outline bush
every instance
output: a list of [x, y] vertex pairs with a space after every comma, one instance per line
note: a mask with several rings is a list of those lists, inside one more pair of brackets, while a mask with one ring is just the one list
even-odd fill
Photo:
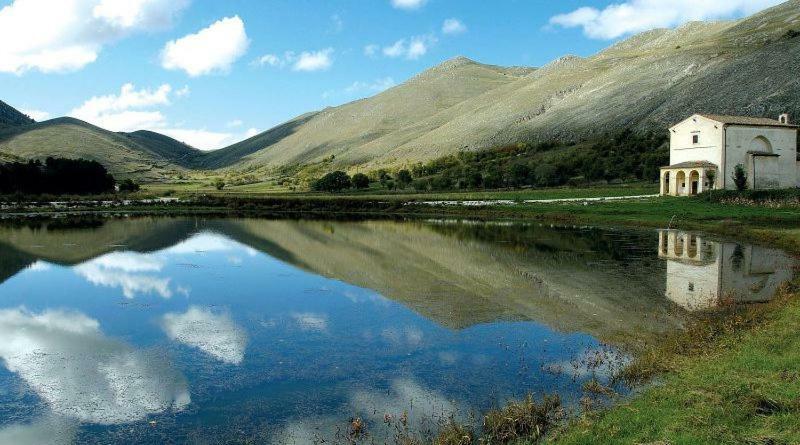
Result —
[[344, 171], [335, 171], [327, 174], [313, 183], [312, 185], [312, 189], [317, 191], [332, 192], [338, 192], [350, 188], [352, 184], [351, 179]]
[[369, 187], [370, 181], [367, 175], [360, 173], [356, 173], [352, 178], [352, 183], [355, 188], [360, 189], [365, 189]]
[[136, 183], [130, 179], [126, 179], [119, 183], [119, 191], [122, 192], [136, 192], [140, 190], [140, 186]]
[[412, 181], [412, 176], [410, 171], [403, 169], [398, 172], [396, 176], [397, 182], [401, 188], [406, 188]]
[[226, 184], [224, 180], [220, 178], [216, 178], [212, 184], [216, 189], [216, 190], [220, 191], [224, 188]]
[[737, 190], [741, 192], [747, 189], [747, 175], [744, 167], [742, 164], [738, 164], [735, 168], [732, 178]]

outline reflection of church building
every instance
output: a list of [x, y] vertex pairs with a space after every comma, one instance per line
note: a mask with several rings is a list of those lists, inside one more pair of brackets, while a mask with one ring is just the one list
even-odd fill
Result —
[[749, 189], [759, 189], [790, 188], [800, 185], [800, 163], [797, 158], [797, 143], [798, 127], [790, 123], [788, 114], [781, 115], [778, 120], [760, 118], [695, 114], [670, 129], [670, 165], [661, 169], [661, 194], [676, 196], [694, 195], [709, 189], [734, 189], [733, 175], [737, 165], [741, 165], [746, 173]]
[[671, 300], [688, 310], [700, 310], [717, 306], [723, 300], [748, 303], [765, 302], [771, 299], [781, 284], [792, 279], [793, 273], [793, 260], [780, 251], [756, 246], [745, 246], [735, 243], [711, 241], [700, 235], [674, 230], [664, 230], [659, 232], [659, 257], [667, 261], [666, 295]]

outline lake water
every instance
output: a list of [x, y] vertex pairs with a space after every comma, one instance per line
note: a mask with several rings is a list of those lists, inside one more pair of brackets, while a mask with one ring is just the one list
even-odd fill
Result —
[[526, 224], [443, 221], [367, 221], [355, 222], [180, 218], [124, 219], [4, 223], [0, 233], [0, 444], [186, 443], [345, 443], [350, 418], [364, 418], [371, 441], [382, 443], [392, 437], [404, 412], [408, 415], [407, 429], [422, 434], [450, 416], [475, 422], [482, 411], [527, 394], [559, 393], [567, 406], [575, 407], [589, 378], [606, 384], [611, 374], [645, 344], [682, 327], [695, 311], [711, 309], [722, 301], [761, 302], [769, 299], [780, 284], [792, 277], [793, 260], [779, 251], [674, 231], [563, 228]]

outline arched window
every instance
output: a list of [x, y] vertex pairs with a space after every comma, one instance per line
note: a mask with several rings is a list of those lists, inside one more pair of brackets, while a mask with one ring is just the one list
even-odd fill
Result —
[[750, 148], [751, 151], [760, 152], [771, 153], [773, 152], [772, 145], [766, 137], [762, 136], [758, 136], [751, 141]]

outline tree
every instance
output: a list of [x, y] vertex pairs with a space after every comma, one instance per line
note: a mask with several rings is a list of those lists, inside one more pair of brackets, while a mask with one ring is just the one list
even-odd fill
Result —
[[135, 192], [140, 190], [140, 186], [136, 183], [130, 179], [125, 179], [119, 183], [119, 191], [124, 192]]
[[554, 165], [545, 163], [537, 166], [534, 171], [534, 175], [536, 179], [536, 184], [541, 187], [545, 187], [549, 186], [556, 185], [558, 181], [558, 174], [557, 169]]
[[401, 188], [406, 188], [412, 181], [412, 175], [409, 170], [403, 169], [398, 172], [396, 176], [397, 181]]
[[735, 167], [732, 179], [738, 191], [743, 191], [747, 189], [747, 182], [748, 178], [744, 166], [741, 164], [739, 164]]
[[530, 169], [527, 165], [523, 164], [514, 164], [511, 169], [511, 177], [514, 186], [519, 187], [524, 185], [528, 183], [528, 178], [530, 174]]
[[216, 178], [212, 184], [216, 189], [216, 190], [220, 191], [224, 188], [226, 184], [224, 180], [221, 178]]
[[365, 189], [369, 187], [370, 180], [369, 180], [368, 176], [362, 173], [356, 173], [352, 178], [352, 183], [355, 188], [360, 189]]
[[328, 192], [339, 192], [345, 189], [350, 188], [352, 184], [351, 179], [344, 171], [335, 171], [325, 175], [313, 183], [312, 187], [314, 190]]
[[709, 184], [709, 189], [713, 190], [715, 187], [716, 171], [712, 170], [710, 170], [706, 172], [706, 176]]

